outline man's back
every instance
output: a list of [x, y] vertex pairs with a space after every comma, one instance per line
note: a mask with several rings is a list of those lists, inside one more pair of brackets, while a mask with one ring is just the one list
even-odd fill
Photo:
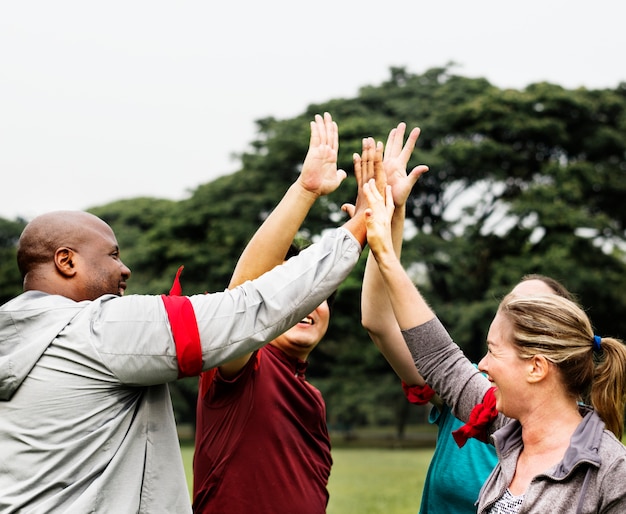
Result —
[[167, 385], [131, 386], [122, 384], [108, 366], [92, 322], [97, 315], [100, 301], [78, 303], [59, 296], [29, 292], [4, 305], [0, 310], [0, 361], [1, 365], [0, 438], [2, 457], [0, 464], [0, 512], [17, 512], [27, 508], [36, 513], [71, 512], [189, 512], [186, 484], [177, 478], [184, 476], [178, 447], [171, 444], [177, 437]]

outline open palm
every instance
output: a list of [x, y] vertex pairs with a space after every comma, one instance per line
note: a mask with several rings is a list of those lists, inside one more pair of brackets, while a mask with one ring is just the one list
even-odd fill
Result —
[[309, 147], [298, 181], [307, 190], [320, 196], [329, 194], [335, 190], [346, 177], [345, 171], [337, 169], [338, 141], [338, 129], [336, 124], [329, 113], [324, 113], [324, 116], [316, 115], [315, 120], [311, 122], [311, 135]]
[[428, 171], [428, 167], [424, 165], [418, 165], [407, 175], [406, 168], [420, 133], [420, 129], [416, 127], [410, 133], [405, 144], [403, 145], [404, 136], [406, 129], [406, 124], [401, 121], [398, 126], [390, 131], [385, 148], [383, 160], [383, 166], [387, 179], [387, 183], [391, 188], [394, 204], [397, 206], [404, 205], [413, 187], [419, 178], [424, 172]]

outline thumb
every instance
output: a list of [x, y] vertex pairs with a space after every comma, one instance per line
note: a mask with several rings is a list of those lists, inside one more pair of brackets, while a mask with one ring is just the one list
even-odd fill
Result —
[[412, 187], [416, 183], [421, 176], [423, 174], [429, 170], [428, 166], [424, 165], [418, 165], [409, 173], [408, 177], [411, 182]]
[[341, 206], [341, 210], [347, 213], [351, 219], [354, 216], [355, 212], [355, 206], [352, 204], [346, 203]]

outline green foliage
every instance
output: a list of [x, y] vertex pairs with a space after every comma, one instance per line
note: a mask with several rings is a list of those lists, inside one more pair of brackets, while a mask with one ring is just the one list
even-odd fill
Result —
[[132, 278], [129, 282], [127, 294], [162, 294], [169, 290], [177, 268], [172, 269], [164, 268], [164, 263], [168, 262], [172, 253], [176, 252], [178, 245], [170, 230], [170, 223], [178, 208], [178, 203], [168, 200], [145, 198], [135, 198], [111, 203], [105, 206], [90, 209], [89, 211], [106, 221], [114, 229], [121, 251], [121, 258], [131, 270]]
[[27, 222], [22, 219], [18, 219], [11, 221], [0, 218], [0, 305], [6, 302], [20, 293], [22, 288], [22, 280], [17, 267], [16, 254], [18, 240], [21, 233]]
[[[413, 74], [402, 68], [391, 68], [389, 80], [362, 88], [356, 97], [312, 105], [294, 119], [280, 120], [270, 117], [257, 121], [257, 134], [250, 151], [240, 154], [241, 170], [200, 186], [181, 202], [141, 198], [121, 201], [91, 209], [115, 228], [127, 264], [134, 270], [128, 293], [166, 293], [180, 264], [185, 266], [182, 282], [185, 295], [225, 289], [239, 255], [252, 235], [297, 176], [309, 144], [309, 122], [315, 113], [331, 112], [340, 129], [339, 166], [352, 174], [352, 153], [360, 151], [362, 137], [371, 136], [384, 141], [390, 129], [400, 121], [423, 130], [409, 167], [425, 162], [431, 169], [417, 184], [407, 206], [407, 234], [402, 261], [451, 333], [472, 360], [481, 358], [484, 338], [500, 298], [526, 273], [543, 273], [562, 281], [589, 311], [599, 334], [626, 338], [626, 296], [625, 231], [626, 157], [626, 83], [613, 90], [566, 89], [555, 84], [537, 83], [520, 90], [497, 88], [484, 79], [455, 76], [452, 65]], [[364, 259], [340, 288], [328, 335], [311, 357], [309, 377], [326, 395], [330, 422], [350, 428], [367, 423], [396, 423], [400, 431], [406, 407], [397, 380], [360, 325], [360, 286]], [[354, 200], [356, 183], [350, 175], [337, 191], [317, 203], [306, 220], [301, 236], [314, 240], [324, 230], [342, 222], [341, 204]], [[13, 242], [23, 223], [0, 223], [2, 294], [5, 299], [19, 291], [19, 277], [8, 264]], [[173, 384], [178, 420], [193, 418], [193, 383]]]

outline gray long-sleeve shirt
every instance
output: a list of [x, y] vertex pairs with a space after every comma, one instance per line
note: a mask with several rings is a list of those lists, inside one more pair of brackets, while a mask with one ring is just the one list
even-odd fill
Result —
[[[129, 295], [125, 297], [105, 296], [95, 301], [75, 302], [63, 297], [30, 291], [0, 307], [0, 512], [5, 513], [165, 513], [191, 512], [191, 508], [167, 383], [179, 377], [176, 349], [163, 300], [158, 296]], [[224, 292], [190, 297], [200, 334], [203, 370], [259, 348], [307, 315], [335, 290], [357, 261], [362, 248], [348, 232], [340, 228], [327, 234], [322, 240], [260, 278]]]
[[[584, 513], [623, 514], [626, 510], [626, 448], [613, 434], [604, 428], [604, 423], [592, 409], [580, 406], [583, 419], [573, 435], [569, 447], [560, 463], [533, 478], [525, 493], [520, 513]], [[452, 340], [437, 318], [402, 333], [418, 368], [426, 381], [453, 410], [459, 419], [467, 421], [474, 405], [481, 402], [491, 383], [476, 369]], [[521, 423], [499, 414], [491, 427], [492, 439], [498, 453], [499, 463], [485, 483], [479, 496], [477, 513], [482, 514], [487, 513], [495, 501], [501, 497], [512, 480], [523, 444]]]

